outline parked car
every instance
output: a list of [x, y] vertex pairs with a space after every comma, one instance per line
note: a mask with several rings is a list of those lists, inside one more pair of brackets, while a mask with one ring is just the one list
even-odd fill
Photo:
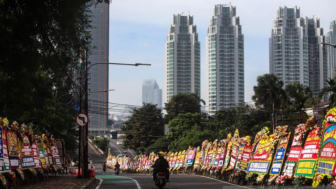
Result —
[[126, 154], [118, 154], [117, 156], [118, 158], [121, 157], [125, 157], [123, 156], [128, 157], [128, 155]]

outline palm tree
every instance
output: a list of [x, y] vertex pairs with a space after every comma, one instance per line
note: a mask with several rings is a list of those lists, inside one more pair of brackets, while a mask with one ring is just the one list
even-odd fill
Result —
[[327, 82], [329, 86], [322, 89], [320, 94], [319, 95], [320, 98], [324, 97], [322, 96], [329, 93], [330, 94], [329, 99], [329, 107], [333, 107], [336, 106], [336, 83], [335, 79], [328, 79]]
[[285, 87], [285, 91], [287, 95], [289, 104], [289, 109], [293, 111], [298, 111], [305, 107], [304, 106], [304, 105], [307, 100], [312, 97], [312, 93], [309, 87], [302, 85], [304, 84], [296, 83], [291, 83]]
[[253, 89], [255, 93], [252, 97], [252, 100], [255, 101], [255, 105], [258, 107], [262, 108], [270, 112], [271, 110], [273, 113], [273, 129], [274, 131], [275, 123], [275, 110], [280, 110], [285, 105], [286, 99], [287, 98], [284, 90], [283, 89], [283, 83], [276, 75], [272, 74], [265, 74], [263, 75], [258, 77], [257, 80], [258, 83], [257, 86], [254, 86]]

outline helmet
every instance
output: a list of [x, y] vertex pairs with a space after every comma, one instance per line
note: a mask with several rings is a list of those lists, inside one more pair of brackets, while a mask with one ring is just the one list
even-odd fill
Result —
[[160, 151], [158, 154], [159, 157], [164, 157], [165, 153], [165, 152]]

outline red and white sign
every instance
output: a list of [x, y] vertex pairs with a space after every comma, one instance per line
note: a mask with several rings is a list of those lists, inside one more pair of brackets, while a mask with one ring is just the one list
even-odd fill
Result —
[[79, 113], [76, 117], [76, 122], [78, 126], [83, 126], [87, 125], [89, 120], [88, 121], [88, 116], [84, 113]]

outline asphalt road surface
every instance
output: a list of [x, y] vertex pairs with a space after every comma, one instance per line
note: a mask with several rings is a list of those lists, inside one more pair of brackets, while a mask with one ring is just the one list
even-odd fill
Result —
[[117, 141], [122, 141], [122, 139], [109, 139], [110, 143], [111, 153], [113, 156], [117, 156], [119, 154], [126, 154], [130, 157], [134, 157], [136, 154], [133, 150], [127, 149], [122, 148], [123, 145], [119, 145], [118, 146]]
[[[152, 181], [152, 176], [148, 174], [137, 174], [121, 173], [116, 176], [113, 170], [109, 169], [104, 173], [100, 167], [95, 173], [97, 178], [102, 180], [101, 185], [100, 183], [99, 189], [111, 189], [109, 188], [118, 189], [154, 189], [158, 188]], [[227, 189], [248, 188], [244, 186], [240, 186], [207, 177], [196, 175], [170, 175], [170, 181], [172, 182], [167, 183], [164, 188], [169, 189]]]
[[[97, 152], [89, 144], [89, 156], [94, 162], [95, 171], [96, 178], [101, 179], [101, 183], [99, 189], [154, 189], [158, 188], [152, 181], [152, 176], [149, 174], [122, 173], [122, 172], [118, 175], [115, 174], [114, 170], [108, 168], [104, 173], [102, 167], [102, 162], [105, 161], [105, 158]], [[210, 178], [197, 175], [170, 175], [170, 182], [163, 188], [170, 189], [190, 189], [227, 189], [248, 188], [243, 186], [238, 186], [233, 184]], [[120, 145], [115, 147], [117, 151], [122, 149]], [[111, 148], [113, 148], [113, 145], [116, 145], [116, 141], [112, 141]]]

